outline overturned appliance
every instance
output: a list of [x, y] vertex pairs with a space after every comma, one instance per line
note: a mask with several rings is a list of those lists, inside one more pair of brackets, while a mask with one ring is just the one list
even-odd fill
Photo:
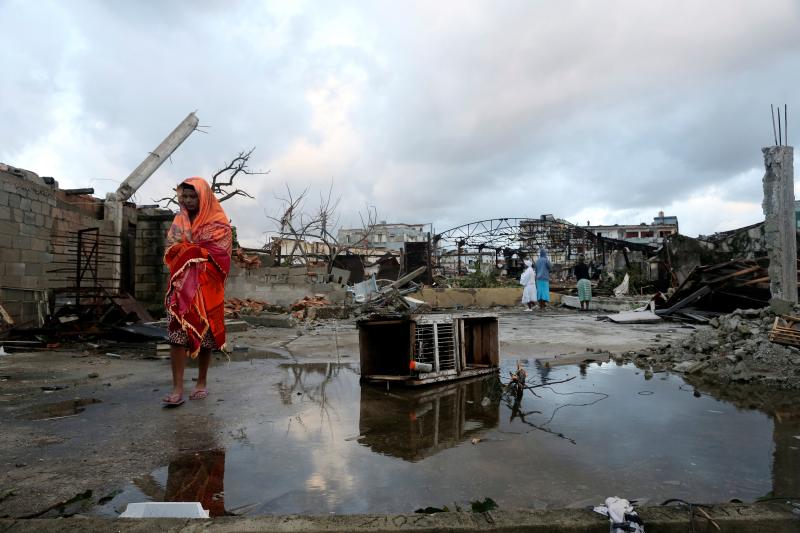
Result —
[[416, 315], [380, 314], [363, 318], [358, 321], [361, 372], [362, 380], [373, 382], [395, 382], [415, 386], [459, 379], [496, 372], [499, 364], [498, 321], [496, 314], [420, 314]]

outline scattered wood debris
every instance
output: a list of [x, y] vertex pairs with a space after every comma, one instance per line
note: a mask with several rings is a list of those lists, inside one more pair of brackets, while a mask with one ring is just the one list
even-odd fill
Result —
[[660, 316], [667, 316], [704, 323], [715, 317], [739, 308], [761, 308], [769, 305], [770, 296], [768, 266], [768, 258], [761, 258], [756, 260], [736, 259], [720, 264], [696, 267], [656, 313]]
[[800, 347], [800, 317], [796, 316], [782, 315], [784, 316], [776, 316], [771, 330], [768, 337], [770, 341], [779, 344]]

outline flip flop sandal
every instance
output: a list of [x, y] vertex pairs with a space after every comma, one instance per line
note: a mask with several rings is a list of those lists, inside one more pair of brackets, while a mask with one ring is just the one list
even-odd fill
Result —
[[201, 400], [207, 398], [208, 394], [208, 390], [206, 389], [198, 389], [194, 391], [189, 395], [190, 400]]
[[172, 408], [177, 407], [185, 403], [185, 399], [181, 396], [174, 399], [178, 395], [170, 395], [162, 399], [162, 407], [167, 408]]

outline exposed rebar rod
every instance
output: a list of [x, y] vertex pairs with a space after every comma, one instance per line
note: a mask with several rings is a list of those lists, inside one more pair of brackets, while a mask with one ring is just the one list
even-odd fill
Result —
[[789, 145], [788, 140], [788, 106], [786, 103], [784, 106], [784, 140], [787, 146]]
[[774, 141], [774, 145], [778, 145], [776, 126], [775, 127], [775, 122], [774, 105], [772, 104], [770, 105], [771, 109], [772, 123], [773, 129]]
[[780, 110], [778, 107], [778, 146], [782, 145], [782, 134], [781, 136], [782, 131], [781, 124]]

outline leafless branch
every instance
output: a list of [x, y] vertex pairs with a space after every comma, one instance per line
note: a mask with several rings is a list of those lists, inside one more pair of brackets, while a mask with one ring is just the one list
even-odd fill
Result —
[[282, 204], [278, 215], [266, 215], [278, 228], [277, 237], [264, 248], [271, 248], [274, 255], [279, 255], [285, 240], [291, 239], [293, 243], [290, 250], [284, 250], [286, 263], [293, 264], [297, 258], [304, 264], [308, 264], [311, 253], [308, 249], [309, 245], [319, 249], [313, 255], [327, 263], [329, 273], [333, 267], [333, 262], [338, 255], [357, 247], [368, 247], [368, 239], [377, 220], [377, 212], [373, 206], [367, 206], [366, 213], [359, 213], [363, 229], [360, 240], [354, 243], [340, 243], [337, 234], [340, 223], [340, 217], [338, 211], [341, 198], [334, 196], [333, 182], [325, 193], [320, 193], [318, 206], [309, 212], [304, 208], [309, 189], [304, 189], [299, 195], [295, 195], [287, 184], [285, 196], [275, 196]]
[[270, 171], [263, 172], [250, 170], [249, 161], [256, 147], [254, 147], [246, 151], [242, 151], [235, 157], [212, 176], [211, 185], [212, 190], [221, 203], [235, 196], [244, 196], [250, 198], [254, 198], [247, 191], [237, 188], [232, 191], [228, 188], [233, 186], [234, 179], [239, 175], [267, 175]]

